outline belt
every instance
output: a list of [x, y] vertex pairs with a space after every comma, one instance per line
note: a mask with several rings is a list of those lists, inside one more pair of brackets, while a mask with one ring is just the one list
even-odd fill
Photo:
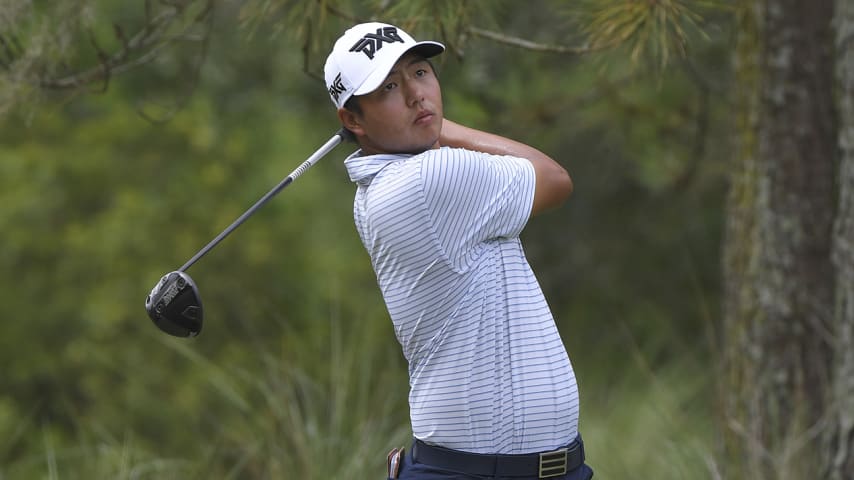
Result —
[[581, 466], [585, 458], [583, 444], [580, 436], [565, 447], [552, 451], [528, 454], [478, 454], [429, 445], [417, 439], [413, 443], [412, 459], [416, 462], [472, 475], [492, 476], [549, 478], [563, 475]]

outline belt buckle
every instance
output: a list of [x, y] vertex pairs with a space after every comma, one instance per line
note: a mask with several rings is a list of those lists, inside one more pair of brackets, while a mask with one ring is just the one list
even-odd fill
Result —
[[539, 478], [548, 478], [563, 475], [567, 472], [568, 454], [568, 449], [564, 448], [553, 451], [539, 454]]

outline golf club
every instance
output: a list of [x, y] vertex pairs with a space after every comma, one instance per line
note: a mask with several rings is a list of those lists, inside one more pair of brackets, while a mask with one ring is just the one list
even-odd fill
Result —
[[171, 335], [181, 337], [194, 337], [200, 333], [203, 321], [203, 309], [198, 287], [185, 271], [206, 254], [268, 201], [296, 179], [339, 144], [352, 138], [350, 132], [342, 128], [321, 147], [224, 230], [177, 270], [164, 275], [151, 291], [145, 301], [145, 307], [149, 316], [158, 328]]

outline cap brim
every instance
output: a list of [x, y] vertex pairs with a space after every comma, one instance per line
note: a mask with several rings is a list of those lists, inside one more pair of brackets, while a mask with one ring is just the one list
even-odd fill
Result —
[[374, 91], [380, 86], [398, 60], [408, 52], [415, 52], [427, 58], [435, 56], [444, 52], [445, 48], [443, 44], [432, 41], [421, 41], [403, 51], [398, 56], [387, 57], [384, 64], [378, 66], [352, 94], [354, 96], [365, 95]]

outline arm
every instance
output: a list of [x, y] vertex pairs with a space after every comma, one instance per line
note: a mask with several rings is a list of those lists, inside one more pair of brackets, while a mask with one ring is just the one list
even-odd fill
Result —
[[564, 202], [573, 190], [572, 181], [567, 171], [553, 159], [536, 149], [522, 143], [499, 136], [466, 127], [444, 118], [439, 141], [440, 145], [471, 150], [497, 155], [508, 155], [527, 159], [534, 167], [536, 179], [536, 183], [533, 206], [531, 214], [536, 215], [547, 209], [559, 206]]

